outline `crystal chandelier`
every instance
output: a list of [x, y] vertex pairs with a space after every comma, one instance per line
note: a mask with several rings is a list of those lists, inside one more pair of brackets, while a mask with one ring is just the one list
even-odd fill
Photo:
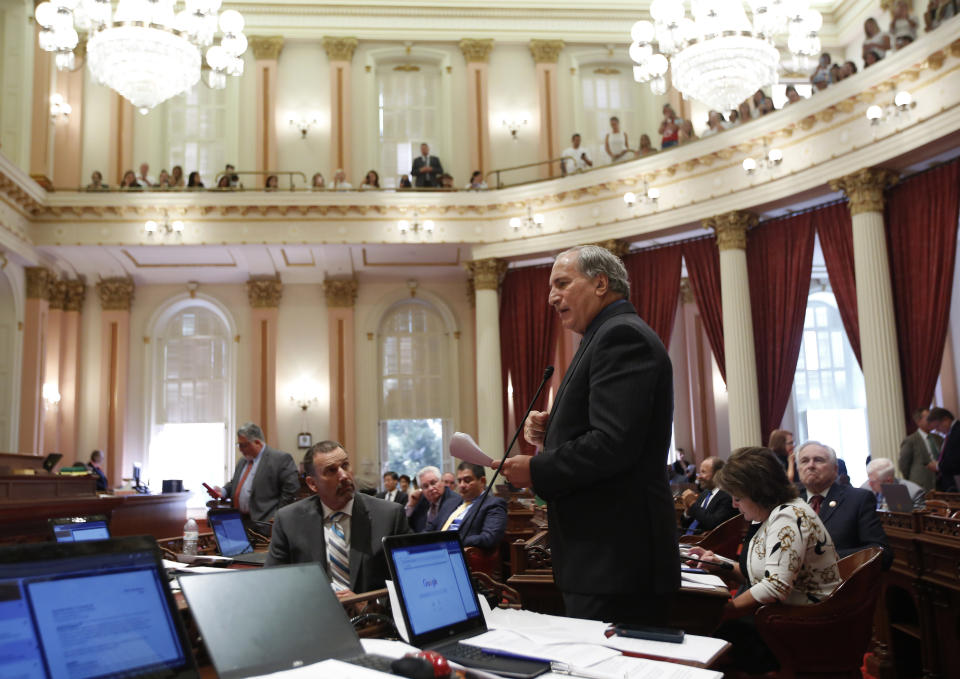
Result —
[[809, 0], [747, 0], [753, 20], [748, 20], [743, 0], [691, 0], [691, 19], [685, 16], [684, 2], [680, 0], [653, 0], [649, 9], [654, 22], [637, 21], [631, 29], [632, 43], [628, 52], [635, 62], [634, 77], [637, 82], [649, 82], [653, 94], [660, 95], [666, 92], [665, 75], [669, 65], [672, 69], [672, 84], [687, 98], [698, 100], [713, 110], [726, 111], [734, 109], [757, 90], [777, 83], [780, 52], [773, 42], [777, 36], [787, 33], [787, 48], [806, 66], [808, 58], [820, 54], [820, 41], [816, 34], [822, 25], [822, 15], [809, 7]]
[[[203, 49], [209, 69], [206, 81], [211, 88], [220, 89], [226, 87], [226, 77], [242, 75], [244, 62], [241, 57], [247, 47], [247, 40], [243, 33], [244, 19], [236, 10], [219, 11], [222, 0], [120, 0], [113, 12], [110, 0], [50, 0], [37, 5], [35, 16], [40, 27], [39, 44], [42, 49], [55, 53], [55, 60], [58, 70], [73, 70], [75, 63], [74, 50], [79, 42], [79, 31], [88, 33], [86, 53], [91, 72], [97, 81], [117, 91], [143, 113], [170, 98], [186, 92], [200, 80]], [[219, 44], [213, 44], [218, 26], [222, 34]]]

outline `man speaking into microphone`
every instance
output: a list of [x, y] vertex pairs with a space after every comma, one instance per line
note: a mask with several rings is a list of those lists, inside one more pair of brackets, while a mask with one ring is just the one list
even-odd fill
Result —
[[543, 449], [537, 456], [516, 455], [504, 461], [501, 472], [515, 486], [531, 488], [547, 502], [554, 577], [569, 616], [614, 622], [660, 625], [666, 623], [673, 593], [679, 588], [680, 576], [673, 501], [665, 471], [671, 434], [673, 404], [672, 367], [666, 349], [652, 329], [640, 319], [630, 302], [627, 272], [621, 260], [603, 247], [580, 246], [559, 254], [552, 268], [548, 302], [557, 312], [563, 327], [583, 337], [567, 371], [549, 413], [532, 411], [524, 423], [524, 438]]

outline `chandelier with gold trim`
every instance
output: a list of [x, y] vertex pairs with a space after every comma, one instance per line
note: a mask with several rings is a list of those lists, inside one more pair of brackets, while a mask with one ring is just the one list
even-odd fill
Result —
[[628, 52], [635, 63], [633, 76], [637, 82], [649, 82], [652, 92], [657, 95], [666, 93], [665, 73], [672, 68], [672, 83], [685, 97], [702, 102], [712, 110], [725, 111], [734, 109], [757, 90], [777, 83], [780, 55], [775, 39], [787, 34], [787, 49], [797, 57], [801, 68], [821, 50], [818, 32], [822, 25], [822, 14], [810, 8], [809, 0], [748, 0], [750, 20], [743, 0], [691, 0], [688, 18], [683, 0], [653, 0], [649, 9], [653, 21], [638, 21], [631, 28], [632, 43]]
[[[58, 70], [72, 70], [75, 66], [75, 49], [79, 43], [81, 33], [87, 33], [86, 59], [94, 79], [116, 91], [144, 113], [166, 100], [190, 90], [200, 80], [204, 49], [208, 69], [206, 83], [212, 88], [221, 89], [226, 86], [227, 76], [241, 76], [244, 63], [241, 56], [247, 49], [243, 16], [233, 9], [220, 12], [221, 0], [119, 0], [114, 11], [110, 0], [49, 0], [38, 5], [35, 14], [40, 29], [38, 41], [41, 48], [54, 54]], [[219, 44], [214, 44], [218, 26], [221, 33]]]

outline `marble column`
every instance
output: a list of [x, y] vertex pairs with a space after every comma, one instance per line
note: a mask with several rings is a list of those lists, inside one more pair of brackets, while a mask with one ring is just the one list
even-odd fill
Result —
[[470, 154], [470, 171], [479, 170], [484, 174], [491, 169], [488, 104], [489, 100], [488, 87], [489, 55], [493, 48], [493, 39], [462, 39], [459, 45], [466, 61], [467, 73], [467, 114]]
[[276, 448], [280, 442], [277, 430], [276, 381], [278, 317], [283, 285], [277, 276], [276, 278], [251, 278], [247, 283], [247, 290], [251, 311], [251, 333], [252, 337], [251, 360], [252, 373], [251, 378], [251, 408], [249, 419], [258, 424], [263, 431], [268, 445]]
[[355, 381], [356, 349], [355, 344], [355, 307], [358, 285], [357, 280], [341, 280], [329, 279], [324, 281], [323, 288], [326, 299], [328, 325], [329, 379], [330, 390], [329, 407], [330, 427], [336, 440], [343, 444], [356, 466]]
[[35, 27], [33, 45], [32, 119], [30, 129], [29, 175], [44, 187], [52, 187], [51, 151], [50, 98], [54, 60], [53, 53], [40, 49], [38, 41], [40, 26], [30, 18]]
[[[540, 118], [540, 128], [538, 160], [545, 161], [558, 157], [561, 149], [557, 128], [559, 107], [557, 89], [558, 63], [559, 56], [564, 46], [564, 42], [560, 40], [535, 40], [530, 40], [529, 47], [536, 65], [536, 77], [538, 93]], [[559, 163], [549, 163], [540, 166], [540, 176], [545, 179], [559, 174]]]
[[[478, 445], [489, 455], [495, 459], [502, 455], [506, 445], [503, 423], [503, 406], [504, 392], [501, 368], [498, 290], [507, 266], [506, 261], [495, 259], [483, 259], [466, 263], [475, 297], [477, 366], [481, 366], [476, 375], [477, 398]], [[518, 412], [517, 417], [523, 416]]]
[[875, 458], [886, 457], [896, 462], [900, 444], [906, 432], [896, 324], [884, 221], [884, 189], [897, 181], [898, 175], [893, 171], [877, 168], [866, 168], [829, 182], [833, 188], [847, 194], [852, 220], [854, 259], [862, 363], [866, 395], [870, 454]]
[[56, 90], [72, 109], [67, 119], [60, 119], [54, 122], [53, 144], [54, 152], [52, 179], [55, 186], [69, 189], [78, 188], [86, 184], [82, 177], [83, 139], [83, 112], [85, 68], [83, 67], [86, 41], [82, 41], [75, 51], [78, 65], [73, 71], [61, 71], [57, 73]]
[[113, 484], [120, 485], [124, 467], [124, 444], [128, 398], [128, 387], [130, 340], [130, 310], [135, 288], [132, 277], [112, 277], [99, 280], [95, 287], [101, 304], [100, 327], [101, 344], [99, 402], [99, 429], [97, 447], [106, 454], [107, 476]]
[[59, 390], [61, 397], [59, 406], [60, 418], [60, 451], [68, 462], [78, 459], [79, 409], [80, 383], [79, 379], [81, 324], [81, 313], [86, 293], [86, 283], [81, 278], [62, 281], [66, 288], [61, 326], [61, 352], [59, 382]]
[[38, 455], [43, 452], [44, 420], [44, 406], [42, 398], [42, 387], [44, 380], [46, 330], [49, 307], [49, 287], [55, 276], [48, 269], [41, 267], [26, 267], [25, 271], [26, 285], [26, 298], [24, 311], [20, 401], [19, 433], [18, 452]]
[[[51, 280], [48, 289], [48, 311], [46, 325], [46, 342], [44, 356], [44, 386], [60, 394], [60, 377], [62, 346], [63, 312], [66, 295], [66, 282], [61, 280]], [[44, 433], [42, 450], [44, 454], [61, 451], [60, 421], [61, 415], [60, 401], [48, 403], [44, 400], [45, 410], [43, 420]]]
[[351, 110], [352, 60], [358, 42], [356, 38], [323, 37], [323, 45], [328, 57], [330, 71], [331, 101], [330, 147], [331, 151], [330, 166], [331, 170], [330, 175], [331, 179], [336, 169], [343, 169], [349, 181], [352, 176]]
[[727, 391], [729, 396], [730, 445], [732, 450], [745, 446], [762, 446], [755, 349], [746, 253], [747, 229], [757, 224], [757, 216], [749, 212], [735, 211], [704, 220], [703, 225], [715, 231], [719, 250]]
[[[257, 122], [255, 143], [256, 153], [256, 171], [277, 170], [277, 142], [276, 101], [278, 61], [285, 39], [281, 36], [250, 36], [248, 41], [255, 58], [256, 98], [257, 106], [255, 117]], [[263, 186], [263, 179], [259, 178], [254, 182], [254, 186]]]

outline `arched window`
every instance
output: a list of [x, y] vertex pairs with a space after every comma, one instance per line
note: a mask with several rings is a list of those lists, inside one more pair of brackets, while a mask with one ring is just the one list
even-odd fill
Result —
[[610, 130], [610, 117], [617, 116], [621, 124], [620, 129], [628, 133], [628, 140], [631, 149], [636, 149], [643, 131], [635, 99], [637, 86], [628, 67], [620, 64], [590, 64], [582, 66], [580, 78], [584, 128], [581, 132], [583, 144], [593, 152], [594, 161], [603, 164], [609, 161], [604, 149], [604, 138]]
[[381, 187], [396, 187], [398, 175], [409, 174], [413, 158], [420, 154], [419, 145], [424, 142], [430, 145], [432, 155], [443, 157], [443, 149], [439, 148], [439, 111], [440, 89], [439, 85], [440, 71], [436, 65], [388, 62], [377, 65], [377, 88], [379, 155]]

